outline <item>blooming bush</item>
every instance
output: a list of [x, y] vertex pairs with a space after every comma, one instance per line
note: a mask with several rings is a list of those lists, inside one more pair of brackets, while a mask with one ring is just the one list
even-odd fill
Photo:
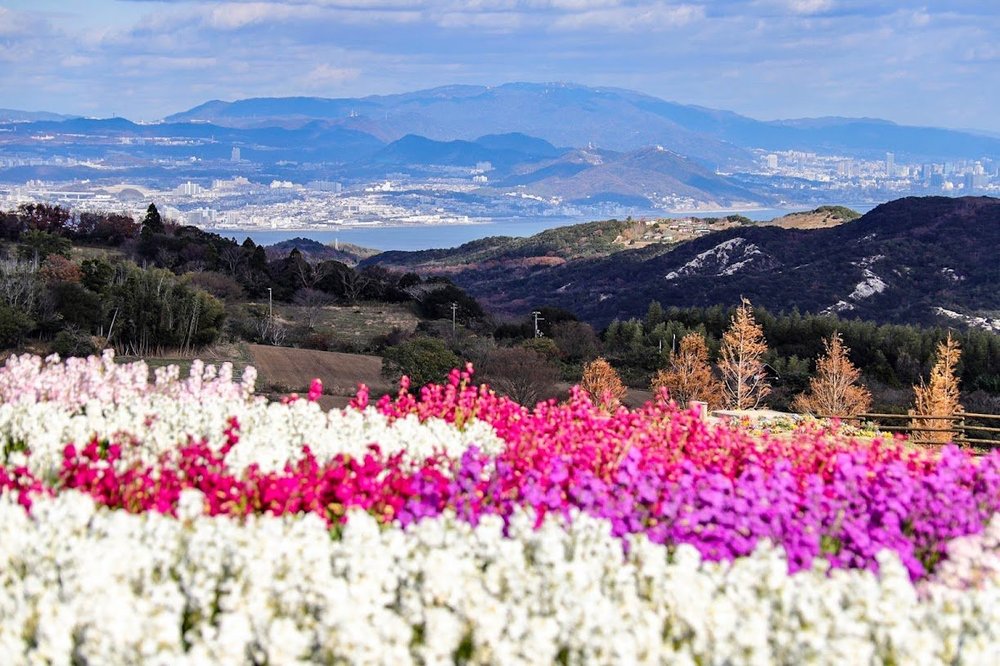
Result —
[[471, 368], [413, 394], [404, 380], [398, 393], [371, 404], [363, 386], [349, 408], [325, 413], [313, 402], [322, 387], [275, 403], [253, 396], [253, 372], [234, 382], [230, 370], [194, 365], [189, 379], [164, 370], [151, 383], [144, 364], [118, 365], [110, 355], [82, 360], [12, 358], [0, 372], [0, 662], [234, 661], [579, 663], [583, 662], [794, 663], [807, 662], [986, 663], [1000, 651], [1000, 517], [1000, 453], [974, 458], [953, 446], [934, 453], [881, 439], [859, 442], [813, 423], [776, 437], [712, 423], [661, 398], [635, 410], [604, 411], [577, 389], [565, 403], [524, 408], [472, 382]]

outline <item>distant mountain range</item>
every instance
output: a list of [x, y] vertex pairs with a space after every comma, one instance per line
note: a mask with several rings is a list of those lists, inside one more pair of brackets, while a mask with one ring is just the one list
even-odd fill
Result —
[[[862, 217], [830, 228], [807, 230], [751, 225], [710, 234], [678, 246], [613, 247], [610, 240], [623, 232], [622, 222], [593, 223], [590, 227], [555, 229], [530, 239], [489, 239], [450, 250], [383, 253], [365, 261], [420, 272], [444, 274], [495, 310], [520, 314], [543, 305], [561, 306], [600, 326], [616, 318], [642, 316], [651, 300], [678, 306], [733, 305], [743, 296], [773, 311], [825, 312], [886, 322], [967, 324], [977, 317], [1000, 326], [1000, 265], [1000, 199], [984, 197], [911, 197], [882, 204]], [[573, 249], [582, 237], [597, 238], [598, 250], [582, 253]]]
[[0, 123], [13, 123], [58, 120], [67, 120], [76, 116], [64, 115], [55, 113], [35, 111], [25, 111], [9, 109], [0, 109]]
[[[495, 87], [451, 86], [402, 94], [348, 99], [270, 98], [209, 102], [156, 123], [135, 123], [123, 118], [91, 119], [25, 112], [0, 112], [0, 151], [18, 158], [18, 163], [0, 171], [3, 182], [129, 179], [172, 188], [186, 178], [202, 183], [240, 173], [260, 182], [330, 180], [352, 187], [386, 179], [403, 183], [403, 190], [444, 177], [463, 186], [455, 197], [476, 198], [475, 215], [509, 205], [512, 211], [562, 208], [567, 215], [604, 215], [611, 211], [735, 209], [800, 202], [831, 203], [878, 200], [897, 190], [866, 177], [832, 184], [805, 171], [761, 172], [759, 152], [791, 149], [820, 154], [883, 160], [887, 151], [895, 152], [898, 164], [988, 158], [1000, 161], [1000, 138], [981, 133], [903, 126], [872, 118], [827, 118], [762, 122], [730, 112], [674, 103], [628, 90], [561, 84], [512, 83]], [[914, 178], [904, 193], [922, 193], [933, 185]], [[229, 161], [232, 147], [239, 147], [243, 161], [238, 167]]]
[[798, 150], [878, 157], [891, 150], [906, 159], [978, 158], [987, 155], [1000, 155], [1000, 139], [979, 133], [899, 125], [883, 120], [864, 118], [830, 118], [760, 121], [731, 112], [675, 103], [629, 90], [565, 84], [510, 83], [495, 87], [475, 86], [450, 86], [394, 95], [336, 99], [312, 98], [256, 98], [230, 102], [212, 101], [166, 118], [167, 122], [206, 122], [231, 127], [302, 126], [319, 119], [370, 134], [390, 143], [411, 133], [440, 141], [469, 140], [488, 134], [517, 132], [539, 137], [558, 146], [596, 147], [625, 152], [658, 144], [713, 167], [744, 163], [748, 159], [747, 149]]
[[533, 165], [531, 169], [499, 181], [497, 187], [523, 186], [534, 194], [542, 196], [559, 196], [573, 203], [588, 203], [598, 200], [627, 203], [643, 209], [652, 209], [652, 198], [667, 196], [678, 198], [684, 197], [735, 207], [755, 202], [769, 201], [769, 197], [750, 190], [684, 156], [659, 146], [623, 153], [588, 150], [569, 151], [558, 158]]

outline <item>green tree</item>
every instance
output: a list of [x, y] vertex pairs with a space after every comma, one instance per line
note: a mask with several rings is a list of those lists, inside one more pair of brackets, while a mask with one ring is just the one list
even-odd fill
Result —
[[116, 277], [106, 296], [109, 339], [119, 352], [135, 355], [146, 355], [162, 349], [196, 349], [215, 341], [219, 334], [225, 317], [224, 305], [217, 299], [183, 282], [169, 271], [161, 269], [141, 269], [133, 264], [122, 264]]
[[111, 284], [113, 278], [115, 273], [114, 267], [108, 262], [102, 259], [85, 259], [81, 264], [81, 269], [82, 275], [81, 282], [88, 289], [94, 292], [100, 293]]
[[160, 214], [154, 203], [150, 203], [145, 216], [142, 222], [142, 234], [151, 234], [164, 233], [165, 227]]
[[457, 355], [448, 348], [442, 340], [435, 338], [419, 337], [390, 348], [384, 352], [382, 374], [390, 379], [397, 380], [404, 375], [409, 377], [412, 386], [418, 387], [431, 383], [441, 383], [451, 370], [461, 365], [461, 361]]
[[21, 234], [20, 239], [19, 255], [24, 259], [29, 259], [37, 257], [40, 262], [50, 255], [58, 255], [68, 258], [72, 247], [71, 242], [67, 239], [48, 232], [31, 229]]
[[34, 327], [34, 322], [28, 314], [21, 309], [2, 304], [0, 304], [0, 347], [10, 347], [18, 345], [25, 335], [29, 333]]

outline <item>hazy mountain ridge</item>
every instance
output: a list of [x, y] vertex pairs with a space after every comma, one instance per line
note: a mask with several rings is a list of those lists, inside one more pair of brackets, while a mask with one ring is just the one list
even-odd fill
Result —
[[472, 139], [490, 133], [522, 132], [557, 144], [581, 147], [592, 144], [624, 152], [659, 143], [712, 166], [747, 162], [746, 148], [758, 147], [773, 150], [821, 150], [873, 157], [890, 150], [915, 158], [980, 157], [984, 154], [1000, 154], [1000, 139], [972, 132], [898, 125], [882, 119], [836, 117], [759, 121], [733, 112], [671, 102], [629, 90], [565, 84], [510, 83], [498, 86], [451, 86], [394, 95], [336, 99], [310, 98], [259, 98], [229, 102], [214, 101], [168, 117], [167, 121], [208, 121], [223, 125], [250, 126], [266, 124], [291, 126], [318, 118], [357, 128], [391, 141], [413, 133], [437, 140]]
[[[583, 200], [609, 193], [640, 198], [650, 202], [650, 196], [684, 197], [721, 204], [737, 206], [742, 203], [767, 201], [767, 197], [754, 193], [707, 169], [696, 162], [674, 152], [657, 147], [641, 149], [623, 154], [611, 154], [601, 158], [599, 162], [579, 162], [561, 172], [547, 172], [543, 178], [531, 179], [531, 173], [519, 176], [517, 180], [526, 184], [527, 191], [542, 196], [560, 196], [570, 200]], [[556, 165], [550, 164], [543, 168], [550, 170]]]
[[[572, 258], [518, 273], [473, 263], [461, 247], [454, 250], [455, 261], [449, 262], [446, 250], [435, 256], [437, 270], [447, 271], [455, 282], [496, 310], [512, 312], [543, 305], [562, 306], [599, 325], [614, 319], [642, 315], [651, 300], [678, 307], [736, 303], [741, 295], [774, 311], [828, 312], [886, 322], [941, 323], [943, 309], [967, 316], [994, 317], [1000, 310], [1000, 264], [995, 253], [1000, 244], [1000, 199], [984, 197], [912, 197], [883, 204], [856, 220], [831, 228], [808, 231], [761, 225], [745, 226], [707, 235], [672, 249], [667, 247], [627, 250], [590, 258]], [[421, 256], [406, 261], [406, 253], [385, 253], [368, 261], [419, 269]]]
[[68, 120], [76, 116], [42, 111], [27, 111], [21, 110], [0, 108], [0, 123], [15, 123], [45, 121], [55, 121]]

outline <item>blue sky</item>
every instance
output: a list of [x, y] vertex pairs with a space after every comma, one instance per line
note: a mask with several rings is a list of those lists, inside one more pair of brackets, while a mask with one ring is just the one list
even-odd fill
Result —
[[675, 101], [731, 110], [761, 119], [832, 115], [881, 117], [903, 123], [1000, 131], [1000, 2], [989, 0], [928, 0], [924, 2], [857, 0], [325, 0], [198, 2], [141, 0], [0, 0], [0, 107], [153, 120], [211, 99], [296, 95], [335, 97], [398, 92], [454, 83], [493, 85], [511, 81], [561, 81], [630, 88]]

